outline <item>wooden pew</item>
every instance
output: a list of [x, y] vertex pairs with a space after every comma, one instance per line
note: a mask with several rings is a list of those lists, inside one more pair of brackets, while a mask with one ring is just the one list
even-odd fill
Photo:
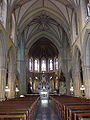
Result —
[[59, 112], [59, 110], [60, 110], [59, 114], [60, 113], [62, 119], [64, 120], [68, 119], [66, 120], [70, 119], [68, 120], [73, 120], [73, 116], [75, 113], [74, 113], [76, 110], [76, 113], [83, 113], [85, 114], [85, 111], [86, 113], [87, 111], [86, 116], [88, 112], [89, 114], [90, 108], [90, 100], [86, 99], [79, 98], [75, 97], [67, 96], [53, 96], [55, 97], [51, 97], [51, 99], [56, 106]]
[[14, 114], [10, 115], [12, 114], [8, 115], [6, 114], [4, 115], [3, 113], [1, 116], [0, 114], [0, 119], [5, 119], [6, 118], [13, 119], [17, 119], [15, 118], [22, 120], [26, 120], [26, 115], [24, 114]]
[[90, 120], [90, 112], [88, 113], [75, 113], [74, 116], [74, 120], [80, 120], [84, 119], [84, 118], [88, 120], [88, 117]]
[[21, 120], [29, 120], [31, 117], [34, 111], [34, 109], [39, 99], [40, 98], [35, 97], [34, 99], [32, 98], [23, 98], [25, 99], [21, 98], [8, 100], [4, 102], [0, 102], [0, 119], [9, 118], [9, 119], [14, 118], [12, 119], [16, 118], [15, 119], [17, 118]]

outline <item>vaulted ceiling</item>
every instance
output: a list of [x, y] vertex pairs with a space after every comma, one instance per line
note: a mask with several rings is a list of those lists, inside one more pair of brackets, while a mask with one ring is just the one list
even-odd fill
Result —
[[18, 34], [23, 32], [25, 37], [25, 42], [26, 48], [28, 48], [31, 42], [42, 37], [45, 37], [49, 39], [53, 39], [59, 47], [62, 47], [63, 43], [64, 35], [67, 34], [67, 38], [69, 42], [70, 37], [72, 18], [73, 11], [76, 9], [79, 3], [79, 0], [12, 0], [10, 1], [11, 11], [15, 13], [15, 17], [16, 21], [17, 29]]
[[51, 41], [46, 38], [43, 37], [41, 38], [33, 44], [29, 51], [29, 57], [31, 57], [36, 58], [34, 57], [39, 58], [44, 58], [42, 57], [49, 58], [47, 57], [52, 58], [59, 56], [58, 55], [58, 51], [56, 47]]

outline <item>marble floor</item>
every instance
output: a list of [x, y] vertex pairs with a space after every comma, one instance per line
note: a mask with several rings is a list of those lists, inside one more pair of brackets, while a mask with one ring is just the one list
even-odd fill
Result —
[[36, 110], [34, 116], [33, 120], [61, 120], [58, 115], [57, 112], [56, 108], [55, 107], [51, 101], [46, 102], [48, 101], [42, 101], [40, 102], [39, 102]]

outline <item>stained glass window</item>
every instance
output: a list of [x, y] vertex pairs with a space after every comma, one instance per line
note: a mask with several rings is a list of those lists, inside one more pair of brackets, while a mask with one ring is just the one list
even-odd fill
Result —
[[39, 60], [37, 59], [35, 59], [34, 64], [34, 69], [35, 71], [39, 71]]
[[33, 69], [33, 59], [31, 57], [29, 60], [29, 71], [32, 71]]
[[88, 16], [90, 16], [90, 4], [87, 5]]
[[58, 70], [58, 58], [56, 58], [55, 61], [55, 70]]
[[43, 59], [41, 61], [41, 71], [46, 71], [46, 61], [47, 60]]
[[49, 70], [53, 70], [53, 60], [51, 58], [49, 61]]

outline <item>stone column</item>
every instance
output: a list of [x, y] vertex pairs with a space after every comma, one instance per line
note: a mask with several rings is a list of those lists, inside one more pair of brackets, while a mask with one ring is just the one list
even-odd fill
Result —
[[70, 82], [69, 75], [68, 71], [65, 72], [66, 82], [66, 88], [67, 92], [66, 90], [68, 96], [69, 94], [70, 96]]
[[66, 94], [69, 95], [70, 95], [70, 82], [68, 70], [68, 59], [66, 58], [62, 58], [62, 69], [63, 67], [62, 71], [63, 71], [66, 82]]
[[10, 90], [10, 92], [8, 92], [8, 98], [14, 98], [15, 96], [15, 73], [11, 71], [9, 71], [8, 76], [8, 86]]
[[80, 71], [79, 62], [74, 63], [73, 61], [73, 67], [72, 65], [73, 69], [72, 75], [73, 77], [73, 81], [74, 85], [73, 83], [74, 87], [74, 95], [78, 97], [81, 96], [81, 91], [80, 90], [81, 84], [81, 80]]
[[83, 79], [85, 87], [85, 94], [86, 98], [89, 98], [90, 100], [90, 67], [84, 67], [83, 70]]
[[77, 72], [73, 74], [73, 81], [74, 85], [73, 83], [74, 87], [74, 94], [75, 96], [80, 97], [81, 96], [81, 92], [80, 87], [81, 87], [80, 78], [80, 72]]
[[0, 69], [0, 101], [4, 100], [5, 98], [5, 91], [6, 79], [6, 68], [2, 67]]
[[7, 55], [6, 42], [4, 40], [4, 36], [2, 31], [0, 31], [0, 101], [4, 100], [5, 98], [5, 92], [6, 78], [6, 71], [7, 73], [6, 66], [6, 53]]
[[[61, 68], [61, 57], [59, 52], [58, 61], [58, 74], [60, 78]], [[59, 95], [60, 93], [60, 80], [59, 82]]]
[[63, 35], [63, 41], [64, 39], [63, 44], [63, 48], [61, 49], [60, 50], [61, 63], [62, 71], [64, 74], [64, 76], [66, 80], [66, 94], [69, 95], [70, 95], [70, 84], [69, 73], [68, 69], [69, 71], [68, 66], [68, 59], [69, 61], [68, 54], [69, 46], [67, 42], [67, 38], [68, 39], [66, 35]]
[[15, 86], [16, 72], [15, 74], [16, 70], [16, 61], [15, 56], [12, 48], [9, 52], [9, 56], [10, 60], [8, 63], [8, 86], [10, 90], [10, 92], [8, 92], [8, 98], [14, 98], [15, 96]]
[[26, 72], [25, 70], [26, 76], [25, 74], [26, 78], [26, 91], [28, 91], [28, 84], [30, 77], [29, 64], [29, 58], [27, 49], [25, 49], [25, 66], [26, 70], [25, 68]]
[[81, 8], [80, 13], [81, 13], [79, 17], [80, 17], [82, 21], [81, 20], [82, 24], [82, 27], [84, 27], [86, 21], [87, 13], [87, 9], [86, 0], [81, 0], [80, 3], [80, 10]]
[[25, 61], [23, 60], [24, 61], [20, 61], [20, 69], [19, 82], [19, 88], [20, 92], [19, 93], [20, 95], [23, 94], [25, 95], [26, 93], [26, 67], [25, 69], [26, 65], [25, 67]]
[[24, 39], [23, 35], [20, 35], [19, 39], [20, 41], [18, 48], [17, 59], [17, 68], [19, 80], [19, 95], [23, 94], [24, 96], [26, 93], [26, 70], [25, 57], [25, 50], [24, 45], [24, 41], [23, 37]]

